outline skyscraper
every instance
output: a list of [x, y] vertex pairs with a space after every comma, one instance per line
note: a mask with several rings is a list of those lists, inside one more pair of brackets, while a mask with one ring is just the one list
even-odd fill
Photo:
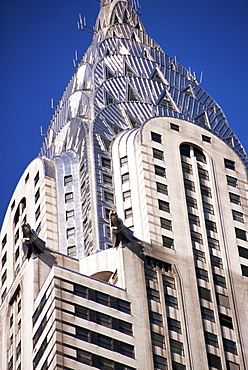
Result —
[[[230, 128], [220, 107], [201, 87], [193, 75], [170, 57], [147, 35], [131, 1], [106, 0], [101, 3], [94, 30], [93, 40], [66, 88], [52, 118], [38, 157], [27, 167], [16, 188], [7, 211], [1, 234], [2, 281], [1, 294], [1, 353], [3, 369], [147, 369], [217, 369], [244, 370], [248, 367], [247, 300], [248, 268], [247, 221], [247, 157], [241, 144]], [[22, 250], [23, 237], [21, 229], [22, 222], [30, 224], [34, 231], [46, 244], [45, 252], [33, 250], [30, 260]], [[110, 222], [111, 211], [116, 211], [119, 219]]]

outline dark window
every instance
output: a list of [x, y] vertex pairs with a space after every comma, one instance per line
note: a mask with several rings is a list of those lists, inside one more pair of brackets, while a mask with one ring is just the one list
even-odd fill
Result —
[[196, 160], [201, 162], [206, 163], [206, 158], [204, 154], [203, 155], [203, 151], [195, 147], [192, 149], [194, 150], [194, 154], [196, 158]]
[[155, 170], [155, 174], [162, 177], [166, 177], [166, 172], [165, 168], [160, 166], [154, 165]]
[[220, 357], [217, 356], [213, 354], [207, 353], [208, 359], [208, 363], [210, 367], [212, 367], [216, 369], [222, 370], [221, 361]]
[[220, 325], [227, 327], [231, 329], [233, 329], [232, 319], [231, 317], [221, 313], [219, 313]]
[[217, 304], [224, 307], [229, 308], [230, 308], [228, 296], [222, 295], [224, 294], [216, 293]]
[[204, 331], [205, 339], [206, 344], [207, 344], [211, 345], [215, 347], [219, 347], [218, 344], [218, 342], [217, 335], [214, 334], [210, 332]]
[[19, 238], [19, 230], [18, 228], [15, 234], [14, 239], [15, 245], [16, 243]]
[[85, 364], [90, 365], [92, 364], [91, 359], [91, 353], [88, 352], [81, 349], [77, 349], [77, 361], [78, 361]]
[[200, 178], [205, 180], [209, 180], [209, 176], [208, 171], [200, 167], [198, 167], [198, 171], [199, 175]]
[[35, 204], [37, 202], [40, 197], [40, 190], [39, 188], [35, 194]]
[[202, 203], [203, 205], [203, 209], [205, 213], [214, 214], [214, 212], [213, 205], [209, 203], [204, 202]]
[[246, 277], [248, 277], [248, 266], [244, 265], [241, 264], [242, 275]]
[[230, 193], [229, 194], [230, 202], [235, 203], [233, 204], [241, 205], [241, 203], [240, 196], [238, 194]]
[[168, 202], [158, 199], [158, 203], [159, 209], [166, 212], [170, 212], [170, 207]]
[[115, 343], [118, 343], [120, 347], [118, 351], [120, 353], [124, 355], [129, 357], [134, 358], [134, 347], [131, 345], [124, 342], [115, 341]]
[[172, 288], [170, 289], [175, 289], [175, 282], [174, 278], [166, 275], [162, 275], [164, 289], [166, 287]]
[[20, 250], [18, 246], [15, 252], [15, 260], [16, 262], [20, 254]]
[[2, 268], [4, 266], [7, 260], [7, 253], [6, 251], [2, 258]]
[[202, 185], [200, 186], [201, 190], [201, 194], [204, 196], [209, 197], [213, 196], [211, 194], [211, 189], [208, 187], [204, 185]]
[[112, 176], [106, 175], [108, 174], [103, 174], [103, 183], [107, 185], [112, 186]]
[[66, 220], [71, 219], [69, 218], [74, 218], [74, 210], [69, 210], [67, 211], [66, 212]]
[[150, 322], [156, 325], [161, 326], [163, 325], [162, 316], [162, 315], [158, 313], [153, 311], [149, 311], [149, 314]]
[[246, 235], [246, 231], [235, 227], [236, 238], [246, 241], [247, 239]]
[[156, 347], [164, 348], [164, 336], [158, 333], [152, 332], [151, 333], [151, 337], [153, 346], [158, 346]]
[[211, 297], [211, 293], [210, 290], [200, 286], [198, 286], [199, 297], [202, 299], [209, 300], [207, 301], [212, 301]]
[[157, 273], [156, 271], [151, 269], [147, 267], [146, 268], [145, 272], [146, 276], [146, 279], [149, 280], [156, 282], [158, 282], [157, 277]]
[[65, 196], [65, 203], [72, 202], [73, 200], [73, 192], [69, 192], [71, 193], [66, 193]]
[[216, 256], [212, 255], [210, 255], [210, 258], [212, 266], [218, 267], [219, 268], [223, 268], [222, 261], [222, 259]]
[[163, 370], [167, 370], [167, 362], [166, 358], [163, 357], [155, 354], [153, 355], [154, 367], [156, 369]]
[[131, 190], [129, 190], [124, 192], [123, 193], [123, 200], [124, 202], [129, 199], [131, 198]]
[[121, 167], [127, 164], [128, 164], [128, 160], [127, 156], [123, 156], [125, 157], [120, 158], [120, 163]]
[[171, 338], [170, 337], [170, 342], [171, 352], [177, 353], [178, 354], [182, 356], [184, 355], [183, 347], [183, 343], [179, 341], [175, 340]]
[[180, 151], [181, 155], [183, 155], [187, 157], [190, 157], [190, 146], [186, 144], [181, 144], [180, 147]]
[[244, 258], [248, 259], [248, 249], [240, 246], [238, 246], [239, 256]]
[[237, 187], [237, 178], [232, 177], [228, 175], [226, 177], [227, 179], [227, 183], [228, 185], [233, 187]]
[[6, 246], [7, 240], [7, 235], [6, 233], [2, 240], [2, 248], [4, 248], [5, 244]]
[[170, 220], [160, 217], [160, 221], [161, 227], [162, 228], [169, 230], [172, 230], [172, 224], [171, 220]]
[[37, 220], [40, 214], [40, 207], [39, 205], [35, 212], [35, 220]]
[[29, 178], [29, 173], [28, 173], [25, 178], [25, 184], [28, 182]]
[[75, 256], [76, 256], [76, 246], [74, 245], [72, 246], [68, 246], [67, 251], [68, 256], [72, 256], [70, 257]]
[[211, 137], [210, 137], [203, 135], [202, 136], [202, 141], [204, 141], [210, 143], [211, 143]]
[[102, 166], [106, 168], [111, 169], [111, 160], [109, 158], [103, 157], [101, 158]]
[[214, 322], [215, 322], [214, 313], [214, 311], [210, 309], [203, 306], [201, 306], [201, 310], [202, 316], [203, 319], [208, 320]]
[[160, 302], [159, 293], [160, 292], [156, 290], [151, 288], [147, 287], [147, 298], [151, 300], [153, 300], [157, 302]]
[[194, 225], [200, 226], [200, 220], [198, 216], [190, 213], [188, 215], [189, 219], [189, 223], [192, 224], [196, 224]]
[[96, 291], [95, 294], [95, 300], [96, 302], [101, 304], [104, 305], [109, 306], [109, 302], [110, 296], [106, 294], [99, 291]]
[[7, 270], [5, 270], [2, 276], [2, 285], [3, 285], [7, 278]]
[[212, 232], [217, 232], [217, 230], [216, 223], [210, 220], [205, 219], [205, 221], [206, 229], [209, 230], [214, 231]]
[[167, 248], [173, 248], [174, 244], [174, 240], [173, 239], [166, 236], [162, 235], [163, 246]]
[[121, 176], [122, 181], [122, 185], [123, 184], [129, 181], [129, 173], [126, 173]]
[[66, 185], [72, 182], [72, 175], [67, 175], [69, 176], [65, 176], [64, 179], [64, 185]]
[[237, 351], [236, 344], [234, 341], [224, 338], [223, 339], [224, 350], [226, 351], [234, 354], [237, 355]]
[[67, 231], [67, 239], [71, 237], [74, 237], [75, 235], [75, 229], [73, 226], [72, 228], [68, 228]]
[[186, 366], [177, 362], [173, 361], [172, 362], [172, 369], [175, 370], [186, 370]]
[[213, 248], [218, 250], [220, 249], [219, 245], [219, 241], [218, 240], [211, 237], [208, 237], [208, 244], [209, 248]]
[[235, 162], [231, 160], [227, 159], [224, 159], [224, 163], [226, 168], [233, 170], [235, 170]]
[[87, 290], [88, 292], [87, 288], [81, 285], [74, 283], [74, 294], [81, 297], [86, 298], [87, 298]]
[[180, 126], [176, 124], [172, 123], [170, 123], [170, 128], [175, 131], [179, 131], [178, 132], [180, 131]]
[[196, 199], [188, 196], [186, 196], [186, 198], [187, 206], [190, 207], [197, 209], [197, 203]]
[[162, 135], [159, 134], [154, 132], [151, 132], [151, 137], [152, 141], [154, 141], [160, 143], [162, 142]]
[[166, 305], [177, 309], [178, 307], [178, 305], [177, 298], [171, 295], [167, 294], [165, 294], [165, 301]]
[[193, 231], [191, 231], [191, 238], [192, 242], [196, 242], [200, 244], [204, 243], [203, 242], [202, 235], [200, 233]]
[[200, 262], [205, 262], [205, 253], [202, 251], [194, 248], [193, 251], [194, 259], [197, 260], [202, 261]]
[[168, 189], [167, 185], [162, 183], [156, 182], [157, 190], [157, 192], [167, 195], [168, 195]]
[[240, 222], [244, 223], [244, 218], [243, 213], [235, 210], [232, 210], [233, 219]]
[[36, 185], [38, 183], [39, 179], [39, 171], [38, 171], [34, 179], [34, 185]]
[[177, 320], [172, 318], [168, 317], [168, 329], [172, 331], [174, 331], [178, 333], [181, 333], [181, 325], [180, 321]]
[[164, 152], [158, 149], [154, 148], [152, 148], [153, 150], [153, 157], [156, 159], [163, 160], [164, 158]]
[[223, 276], [213, 273], [213, 278], [215, 285], [222, 286], [220, 287], [226, 288], [225, 276], [224, 278]]
[[184, 173], [193, 174], [192, 165], [186, 162], [183, 162], [182, 160], [182, 169]]
[[184, 183], [185, 189], [195, 192], [195, 186], [193, 181], [186, 179], [184, 179]]
[[239, 370], [240, 368], [239, 364], [232, 362], [228, 360], [226, 360], [227, 370]]
[[129, 208], [124, 211], [125, 217], [125, 219], [127, 219], [133, 216], [133, 213], [132, 208]]
[[201, 268], [196, 267], [196, 277], [199, 279], [206, 280], [204, 281], [209, 281], [208, 274], [207, 270], [205, 270]]
[[109, 203], [114, 203], [114, 198], [113, 194], [106, 191], [104, 191], [104, 200]]

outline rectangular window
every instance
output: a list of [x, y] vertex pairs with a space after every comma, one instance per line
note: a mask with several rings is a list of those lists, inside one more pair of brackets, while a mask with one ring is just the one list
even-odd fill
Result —
[[128, 164], [128, 160], [127, 156], [123, 156], [125, 157], [120, 158], [120, 165], [121, 167], [127, 164]]
[[202, 141], [206, 142], [211, 143], [211, 137], [204, 135], [202, 135]]
[[146, 279], [151, 281], [158, 282], [157, 277], [157, 272], [147, 267], [146, 268], [145, 272], [146, 276]]
[[200, 179], [209, 180], [209, 175], [208, 171], [200, 167], [198, 167], [198, 171], [199, 177]]
[[204, 243], [203, 242], [202, 235], [200, 233], [193, 231], [191, 231], [191, 238], [192, 242], [196, 242], [200, 244]]
[[7, 253], [6, 251], [2, 258], [2, 268], [4, 266], [7, 260]]
[[82, 349], [78, 349], [76, 350], [77, 352], [77, 356], [76, 354], [77, 361], [78, 361], [85, 364], [90, 365], [92, 364], [91, 355], [91, 353], [83, 350]]
[[222, 370], [221, 360], [220, 357], [217, 356], [213, 354], [207, 353], [208, 358], [208, 362], [209, 366], [219, 370]]
[[164, 289], [166, 287], [172, 288], [170, 289], [175, 289], [175, 282], [174, 278], [166, 275], [162, 275]]
[[111, 350], [113, 350], [113, 342], [112, 338], [106, 336], [101, 334], [98, 334], [98, 345], [101, 347]]
[[212, 232], [217, 232], [217, 230], [216, 223], [210, 220], [205, 219], [205, 221], [206, 229], [209, 230], [214, 231]]
[[41, 230], [41, 222], [40, 222], [36, 229], [37, 236], [38, 234], [39, 236], [39, 234]]
[[107, 185], [112, 186], [112, 176], [106, 175], [108, 174], [103, 174], [103, 183]]
[[187, 206], [190, 207], [197, 209], [197, 203], [196, 199], [188, 196], [186, 196], [186, 198]]
[[178, 303], [177, 298], [171, 295], [167, 294], [165, 294], [165, 301], [166, 305], [177, 309], [178, 307]]
[[244, 223], [244, 218], [243, 213], [235, 210], [232, 210], [233, 219], [240, 222]]
[[125, 219], [127, 219], [133, 216], [133, 213], [132, 208], [129, 208], [125, 210], [124, 209]]
[[40, 190], [39, 188], [35, 194], [35, 204], [37, 202], [40, 197]]
[[163, 357], [156, 354], [153, 355], [154, 367], [156, 369], [163, 370], [167, 370], [167, 362], [166, 358]]
[[179, 341], [175, 340], [171, 338], [170, 337], [170, 342], [171, 352], [177, 353], [178, 354], [182, 356], [184, 355], [183, 347], [183, 343]]
[[167, 185], [159, 182], [156, 182], [157, 190], [157, 192], [167, 195], [168, 195], [168, 189]]
[[113, 193], [110, 193], [106, 191], [104, 191], [104, 200], [109, 203], [114, 203], [114, 198]]
[[95, 294], [95, 300], [96, 302], [101, 304], [104, 305], [109, 306], [110, 298], [110, 296], [106, 294], [99, 291], [96, 291]]
[[190, 213], [188, 215], [189, 219], [189, 223], [192, 224], [196, 224], [194, 225], [200, 226], [200, 220], [198, 216]]
[[214, 334], [210, 332], [204, 331], [205, 340], [206, 344], [208, 344], [218, 348], [219, 347], [218, 344], [218, 340], [217, 335]]
[[205, 253], [202, 251], [194, 248], [193, 251], [194, 259], [202, 262], [205, 262]]
[[66, 212], [66, 220], [71, 219], [69, 218], [74, 218], [74, 210], [69, 210], [67, 211]]
[[160, 221], [161, 227], [162, 228], [169, 230], [172, 230], [172, 224], [171, 220], [170, 220], [160, 217]]
[[177, 320], [172, 318], [168, 317], [168, 329], [172, 331], [174, 331], [178, 333], [181, 333], [181, 325], [180, 321]]
[[221, 313], [219, 313], [220, 325], [227, 327], [231, 329], [233, 329], [232, 319], [231, 317]]
[[149, 300], [153, 300], [157, 302], [160, 302], [159, 291], [156, 290], [151, 288], [147, 287], [147, 297]]
[[209, 203], [204, 202], [202, 203], [203, 205], [203, 209], [205, 213], [214, 214], [214, 212], [213, 205]]
[[66, 175], [68, 176], [64, 176], [64, 186], [68, 185], [68, 184], [72, 183], [72, 175]]
[[151, 132], [151, 137], [152, 141], [154, 141], [160, 143], [162, 142], [162, 135], [159, 134], [154, 132]]
[[172, 123], [170, 123], [170, 128], [175, 131], [179, 132], [180, 130], [180, 126], [176, 124]]
[[239, 256], [244, 258], [248, 259], [248, 249], [240, 246], [238, 246]]
[[235, 342], [229, 339], [223, 338], [224, 351], [225, 350], [227, 352], [233, 353], [233, 354], [237, 355], [237, 351], [236, 344]]
[[110, 159], [105, 157], [101, 157], [102, 167], [104, 167], [108, 169], [111, 169], [111, 161]]
[[164, 152], [158, 149], [154, 148], [152, 148], [153, 152], [153, 158], [161, 160], [164, 160]]
[[173, 239], [166, 236], [162, 235], [163, 246], [167, 248], [171, 248], [169, 249], [173, 248], [174, 244], [174, 240]]
[[7, 240], [7, 235], [6, 233], [2, 240], [2, 248], [4, 248], [5, 244], [6, 246]]
[[230, 186], [237, 188], [237, 178], [232, 177], [228, 175], [226, 175], [227, 180], [227, 184]]
[[81, 327], [76, 326], [76, 332], [75, 337], [78, 339], [88, 342], [90, 341], [90, 334], [89, 330], [86, 329]]
[[166, 177], [166, 172], [165, 168], [160, 166], [154, 165], [155, 170], [155, 174], [162, 177]]
[[192, 165], [186, 162], [183, 162], [182, 160], [182, 169], [184, 173], [193, 174]]
[[207, 270], [206, 270], [196, 267], [196, 277], [199, 279], [206, 280], [204, 281], [209, 281], [208, 274]]
[[211, 194], [211, 190], [210, 188], [206, 186], [201, 184], [200, 189], [201, 187], [201, 194], [204, 196], [209, 197], [213, 196]]
[[158, 333], [152, 332], [151, 333], [152, 345], [155, 346], [162, 348], [164, 348], [164, 336]]
[[70, 193], [66, 193], [65, 196], [65, 203], [68, 203], [73, 201], [73, 192], [68, 192]]
[[185, 189], [195, 192], [195, 186], [193, 181], [186, 179], [184, 179], [184, 183]]
[[166, 212], [170, 212], [170, 207], [168, 202], [158, 199], [158, 204], [159, 210], [165, 211]]
[[203, 306], [201, 306], [201, 308], [202, 318], [209, 321], [215, 322], [214, 313], [214, 311], [210, 309]]
[[36, 185], [38, 183], [39, 179], [39, 171], [38, 171], [34, 179], [34, 185]]
[[72, 228], [68, 228], [67, 231], [67, 239], [71, 237], [74, 237], [75, 235], [75, 229], [73, 226]]
[[198, 287], [199, 297], [202, 299], [209, 300], [207, 301], [212, 301], [211, 297], [211, 293], [209, 289], [199, 286]]
[[224, 294], [216, 293], [216, 297], [218, 305], [228, 308], [230, 308], [228, 296], [222, 295]]
[[175, 370], [186, 370], [186, 366], [180, 363], [173, 361], [172, 362], [172, 369]]
[[74, 245], [72, 246], [68, 246], [67, 251], [68, 256], [72, 256], [70, 257], [75, 256], [76, 256], [76, 246]]
[[5, 270], [2, 276], [2, 285], [3, 285], [7, 278], [7, 270]]
[[242, 275], [246, 277], [248, 277], [248, 266], [244, 265], [241, 264]]
[[19, 230], [18, 228], [15, 234], [14, 239], [15, 245], [16, 243], [19, 238]]
[[247, 241], [246, 232], [246, 231], [235, 227], [236, 238], [246, 241]]
[[220, 249], [219, 245], [219, 241], [218, 240], [211, 237], [208, 237], [208, 244], [209, 248], [213, 248], [218, 250]]
[[123, 184], [129, 181], [129, 173], [126, 173], [121, 176], [122, 181], [122, 185]]
[[131, 198], [131, 190], [129, 190], [124, 192], [123, 193], [123, 200], [124, 202], [129, 199]]
[[224, 278], [223, 276], [213, 273], [213, 278], [215, 285], [222, 286], [220, 287], [226, 288], [225, 276]]
[[223, 268], [222, 259], [216, 256], [212, 255], [210, 255], [211, 265], [222, 269]]
[[235, 170], [235, 162], [231, 160], [227, 159], [224, 159], [224, 163], [226, 168], [233, 170]]
[[149, 311], [149, 315], [150, 321], [151, 323], [156, 325], [161, 326], [163, 325], [162, 316], [162, 315], [158, 313], [153, 311]]
[[240, 368], [239, 364], [233, 362], [228, 360], [226, 360], [227, 370], [240, 370]]
[[240, 196], [238, 194], [230, 193], [229, 194], [230, 202], [235, 203], [233, 204], [241, 205], [241, 203]]
[[40, 207], [39, 205], [35, 212], [35, 219], [37, 222], [37, 220], [40, 215]]

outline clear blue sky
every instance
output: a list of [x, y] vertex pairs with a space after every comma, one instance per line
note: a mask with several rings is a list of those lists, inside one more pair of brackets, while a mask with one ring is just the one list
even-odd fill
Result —
[[[99, 9], [99, 2], [92, 0], [47, 0], [43, 1], [25, 0], [0, 0], [0, 78], [1, 130], [0, 163], [1, 176], [0, 181], [0, 225], [12, 194], [19, 179], [25, 168], [38, 154], [42, 141], [40, 134], [40, 125], [45, 132], [53, 112], [50, 106], [51, 97], [57, 103], [74, 71], [72, 60], [76, 49], [81, 58], [91, 41], [91, 35], [77, 30], [78, 13], [86, 17], [89, 26], [93, 26]], [[248, 152], [248, 119], [247, 115], [248, 89], [248, 0], [152, 0], [141, 0], [141, 19], [149, 35], [155, 39], [170, 57], [176, 56], [179, 63], [196, 72], [198, 77], [203, 70], [203, 81], [202, 86], [217, 102], [222, 108], [232, 128]]]

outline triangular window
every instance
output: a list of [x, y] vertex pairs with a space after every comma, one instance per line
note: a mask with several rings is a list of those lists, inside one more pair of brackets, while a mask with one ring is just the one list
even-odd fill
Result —
[[142, 29], [139, 22], [138, 22], [135, 27], [136, 29], [141, 30], [142, 30]]
[[108, 121], [106, 121], [107, 124], [111, 129], [114, 133], [116, 135], [123, 130], [118, 126]]
[[115, 15], [114, 22], [114, 24], [118, 24], [119, 23], [119, 19], [118, 19], [117, 15]]
[[128, 85], [128, 100], [131, 101], [140, 101], [140, 98], [138, 94], [132, 89], [130, 85]]
[[129, 24], [128, 23], [128, 17], [126, 9], [124, 12], [123, 19], [123, 23]]
[[115, 76], [106, 66], [105, 71], [106, 80], [116, 77]]
[[159, 101], [158, 104], [160, 107], [171, 110], [179, 112], [177, 111], [179, 111], [175, 103], [171, 97], [169, 93], [170, 92], [165, 91]]
[[198, 116], [194, 118], [195, 120], [196, 121], [202, 125], [209, 127], [210, 127], [210, 126], [207, 114], [205, 113], [207, 112], [202, 112], [202, 113], [198, 115]]
[[131, 68], [127, 65], [127, 62], [125, 65], [125, 76], [129, 76], [130, 77], [135, 76], [135, 74]]
[[169, 83], [165, 77], [163, 76], [162, 72], [160, 72], [156, 69], [151, 79], [156, 82], [161, 83], [168, 85], [169, 85]]
[[117, 100], [107, 92], [106, 93], [106, 105], [108, 105], [112, 104], [117, 103]]
[[109, 56], [110, 54], [110, 53], [109, 49], [106, 49], [105, 54], [105, 56]]
[[111, 143], [111, 141], [106, 139], [101, 138], [104, 145], [107, 151], [109, 151]]
[[136, 121], [133, 117], [128, 114], [127, 115], [127, 116], [133, 128], [138, 127], [140, 127], [140, 123]]
[[182, 92], [189, 96], [193, 97], [194, 99], [195, 97], [195, 96], [191, 85], [189, 85], [184, 89], [183, 88]]

